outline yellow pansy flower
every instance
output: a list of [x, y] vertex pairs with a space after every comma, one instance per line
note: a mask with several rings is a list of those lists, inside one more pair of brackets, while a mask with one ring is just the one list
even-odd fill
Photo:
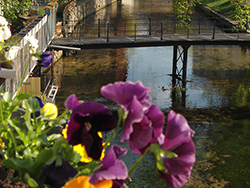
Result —
[[0, 139], [0, 148], [4, 147], [3, 146], [3, 142], [1, 138]]
[[[3, 46], [4, 42], [4, 39], [1, 39], [0, 42], [1, 45], [1, 42]], [[0, 52], [2, 50], [2, 46], [0, 45]]]
[[42, 114], [44, 114], [44, 116], [51, 115], [53, 115], [49, 118], [51, 119], [55, 119], [58, 115], [58, 110], [56, 105], [52, 103], [48, 102], [46, 103], [45, 103], [41, 110]]
[[65, 184], [62, 188], [111, 188], [113, 184], [112, 180], [105, 180], [99, 181], [94, 185], [90, 183], [89, 182], [89, 177], [87, 176], [78, 176], [78, 177], [71, 180]]

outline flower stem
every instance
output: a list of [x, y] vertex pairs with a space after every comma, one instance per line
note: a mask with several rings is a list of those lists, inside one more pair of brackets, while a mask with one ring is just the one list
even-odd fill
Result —
[[150, 147], [151, 146], [147, 147], [143, 154], [142, 156], [141, 154], [141, 156], [131, 168], [129, 169], [128, 174], [129, 174], [134, 171], [134, 170], [140, 163], [144, 157], [148, 152], [150, 148]]
[[68, 111], [68, 109], [66, 109], [60, 116], [60, 118], [59, 116], [54, 124], [53, 122], [53, 126], [50, 127], [41, 133], [42, 134], [46, 134], [58, 124], [65, 116]]
[[104, 147], [103, 145], [103, 149], [107, 149], [106, 148], [112, 139], [116, 134], [118, 129], [120, 126], [122, 119], [122, 117], [119, 117], [117, 124], [115, 128], [110, 136], [105, 142]]
[[13, 59], [8, 60], [4, 60], [0, 61], [0, 65], [2, 63], [13, 61], [22, 56], [29, 48], [26, 48], [24, 52], [17, 56]]
[[16, 93], [16, 95], [17, 97], [19, 93], [21, 89], [21, 88], [25, 75], [26, 72], [32, 56], [32, 53], [29, 57], [28, 62], [27, 62], [24, 70], [22, 75], [21, 80], [19, 84], [18, 89]]
[[15, 138], [12, 132], [8, 126], [8, 124], [4, 118], [3, 113], [2, 104], [0, 101], [0, 114], [1, 118], [0, 121], [1, 125], [3, 125], [5, 129], [10, 135], [12, 141], [14, 145], [14, 147], [15, 149], [17, 145], [16, 142]]

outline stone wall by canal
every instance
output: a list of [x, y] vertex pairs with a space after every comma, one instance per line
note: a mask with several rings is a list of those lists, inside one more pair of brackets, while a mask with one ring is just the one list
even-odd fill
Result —
[[73, 31], [75, 26], [79, 21], [88, 16], [100, 10], [113, 3], [117, 2], [117, 0], [85, 0], [78, 2], [75, 1], [77, 0], [74, 0], [65, 7], [63, 11], [63, 19], [62, 23], [63, 27], [62, 28], [63, 32], [67, 34], [72, 32]]

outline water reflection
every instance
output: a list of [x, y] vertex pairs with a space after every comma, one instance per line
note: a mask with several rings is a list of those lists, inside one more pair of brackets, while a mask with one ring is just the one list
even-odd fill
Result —
[[190, 180], [186, 185], [186, 187], [231, 187], [229, 188], [238, 187], [242, 188], [249, 187], [250, 183], [249, 179], [250, 177], [249, 173], [247, 173], [250, 165], [248, 159], [250, 155], [249, 139], [247, 135], [249, 135], [250, 131], [249, 127], [250, 123], [249, 119], [241, 121], [237, 121], [225, 120], [225, 123], [216, 124], [214, 123], [191, 123], [192, 128], [196, 131], [196, 134], [193, 140], [194, 140], [196, 147], [197, 152], [196, 155], [197, 160], [194, 166], [194, 170], [192, 172], [192, 176]]
[[[135, 82], [141, 80], [145, 86], [150, 87], [151, 102], [156, 104], [163, 110], [168, 110], [172, 104], [171, 94], [172, 84], [170, 75], [172, 71], [173, 47], [152, 47], [150, 48], [110, 49], [96, 50], [85, 50], [78, 52], [75, 56], [64, 57], [55, 65], [56, 75], [56, 83], [59, 87], [59, 92], [56, 98], [56, 104], [62, 112], [64, 108], [64, 102], [70, 94], [75, 93], [80, 100], [88, 100], [100, 102], [106, 105], [111, 109], [117, 109], [118, 106], [99, 95], [101, 86], [112, 82], [130, 80]], [[212, 113], [208, 114], [204, 113], [203, 117], [211, 116], [211, 119], [215, 122], [203, 122], [210, 118], [203, 118], [201, 123], [197, 123], [196, 120], [190, 121], [190, 125], [196, 132], [194, 139], [197, 152], [197, 161], [195, 164], [191, 179], [185, 187], [249, 187], [249, 183], [250, 175], [248, 171], [250, 166], [249, 161], [250, 147], [249, 133], [250, 135], [250, 123], [247, 116], [241, 117], [242, 113], [248, 114], [249, 109], [241, 110], [235, 112], [240, 115], [235, 121], [230, 117], [223, 118], [223, 114], [219, 114], [221, 119], [212, 118], [217, 114]], [[187, 77], [188, 81], [186, 95], [186, 107], [191, 109], [194, 108], [202, 108], [206, 109], [217, 108], [235, 108], [239, 106], [246, 106], [249, 104], [250, 72], [249, 60], [250, 53], [248, 49], [237, 46], [190, 46], [188, 53]], [[122, 6], [113, 5], [91, 16], [89, 19], [108, 18], [146, 18], [153, 17], [159, 20], [169, 15], [171, 8], [171, 4], [165, 1], [159, 0], [150, 1], [150, 0], [127, 1], [123, 0]], [[157, 177], [155, 171], [154, 157], [148, 154], [138, 170], [131, 175], [133, 181], [128, 185], [132, 188], [144, 187], [153, 188], [158, 188], [165, 187], [165, 182]], [[123, 158], [130, 168], [139, 155], [129, 153], [129, 157]], [[114, 143], [119, 142], [119, 137], [115, 137]], [[211, 28], [211, 24], [207, 23], [207, 28]], [[123, 147], [128, 148], [127, 144], [122, 144]], [[194, 117], [199, 110], [193, 113]]]

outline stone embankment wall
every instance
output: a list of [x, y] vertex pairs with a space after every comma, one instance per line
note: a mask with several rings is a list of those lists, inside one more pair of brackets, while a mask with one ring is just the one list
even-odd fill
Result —
[[72, 32], [73, 31], [76, 24], [81, 20], [89, 15], [90, 15], [99, 10], [113, 3], [117, 2], [117, 0], [85, 0], [78, 2], [75, 1], [77, 0], [73, 0], [72, 2], [67, 5], [64, 9], [63, 14], [63, 19], [62, 28], [63, 32], [67, 34]]

